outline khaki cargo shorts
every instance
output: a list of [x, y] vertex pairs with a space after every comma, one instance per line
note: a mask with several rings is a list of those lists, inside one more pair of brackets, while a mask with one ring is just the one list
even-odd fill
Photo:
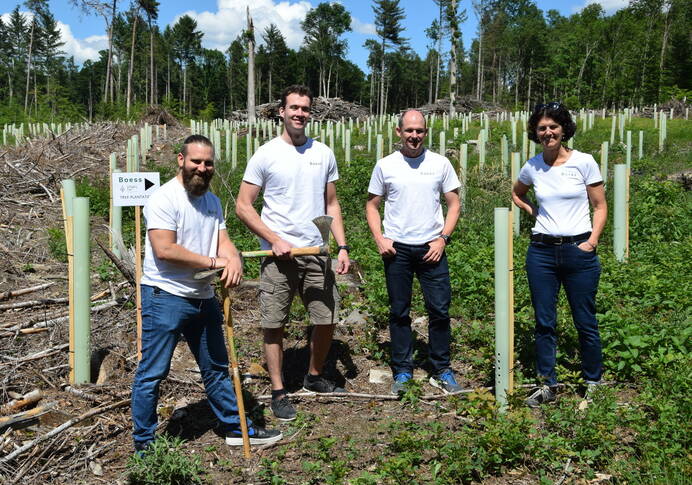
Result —
[[281, 260], [272, 257], [264, 258], [261, 265], [260, 286], [260, 299], [261, 327], [266, 328], [281, 328], [288, 322], [289, 313], [292, 301], [297, 292], [300, 296], [309, 315], [311, 325], [326, 325], [335, 324], [338, 313], [340, 298], [337, 290], [334, 272], [329, 266], [325, 274], [325, 265], [330, 265], [331, 261], [328, 256], [302, 256], [289, 260]]

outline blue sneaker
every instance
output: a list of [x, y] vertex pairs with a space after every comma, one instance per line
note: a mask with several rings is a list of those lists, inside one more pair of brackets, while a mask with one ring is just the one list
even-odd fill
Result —
[[442, 371], [436, 375], [430, 377], [429, 383], [434, 387], [441, 389], [445, 394], [449, 394], [458, 392], [462, 390], [462, 388], [456, 381], [453, 372], [449, 369], [445, 369], [447, 370]]
[[406, 383], [412, 379], [412, 374], [404, 372], [399, 374], [395, 375], [393, 385], [392, 383], [391, 392], [392, 394], [396, 395], [400, 394], [404, 392], [406, 387]]

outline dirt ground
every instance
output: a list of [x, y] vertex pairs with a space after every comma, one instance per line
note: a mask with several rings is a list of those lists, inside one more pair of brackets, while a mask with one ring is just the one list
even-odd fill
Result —
[[[107, 179], [109, 154], [116, 151], [120, 165], [124, 165], [126, 141], [139, 127], [122, 124], [101, 124], [55, 137], [39, 137], [20, 147], [0, 148], [0, 171], [4, 182], [0, 187], [0, 375], [2, 379], [0, 406], [39, 388], [43, 397], [35, 405], [37, 415], [0, 431], [0, 483], [126, 483], [127, 462], [132, 453], [129, 401], [131, 380], [136, 367], [134, 290], [118, 273], [109, 284], [93, 273], [91, 294], [96, 295], [95, 305], [112, 305], [92, 314], [92, 373], [94, 384], [70, 388], [68, 371], [67, 266], [50, 256], [48, 228], [62, 228], [63, 220], [59, 192], [59, 180], [86, 175], [91, 179]], [[169, 379], [162, 385], [160, 395], [160, 431], [186, 438], [185, 449], [201, 457], [210, 483], [262, 483], [258, 475], [264, 458], [280, 461], [283, 476], [293, 476], [299, 484], [305, 451], [322, 438], [336, 438], [340, 447], [357, 442], [359, 459], [349, 466], [374, 470], [389, 423], [412, 417], [410, 409], [399, 402], [380, 398], [295, 396], [300, 415], [294, 423], [278, 423], [265, 407], [270, 389], [264, 365], [258, 326], [257, 288], [244, 287], [233, 291], [233, 311], [240, 362], [251, 415], [268, 426], [281, 428], [285, 437], [280, 455], [277, 446], [254, 450], [251, 460], [244, 460], [241, 450], [225, 446], [205, 397], [196, 363], [184, 343], [177, 347]], [[374, 364], [364, 345], [368, 316], [343, 310], [325, 371], [351, 393], [387, 395], [391, 381], [374, 384], [369, 381]], [[305, 323], [293, 321], [288, 330], [284, 359], [288, 391], [300, 394], [308, 359]], [[173, 145], [186, 134], [181, 128], [168, 130], [168, 140], [155, 140], [150, 156], [156, 163], [173, 164]], [[441, 422], [453, 430], [456, 417], [445, 409], [445, 400], [424, 401], [421, 419]], [[488, 483], [532, 483], [528, 471], [516, 470], [505, 477]], [[94, 217], [91, 237], [107, 241], [103, 220]], [[96, 244], [92, 244], [92, 268], [106, 259]], [[61, 431], [56, 428], [95, 409], [95, 414]], [[19, 296], [5, 293], [50, 283], [44, 288]], [[11, 461], [4, 459], [18, 448], [33, 443], [31, 447]], [[342, 282], [358, 295], [357, 275]], [[488, 384], [466, 378], [461, 384], [470, 387]], [[421, 339], [425, 338], [425, 321], [416, 324]], [[384, 349], [388, 336], [381, 331], [378, 339]], [[434, 394], [434, 389], [424, 383], [424, 394]], [[454, 369], [463, 376], [464, 368]]]

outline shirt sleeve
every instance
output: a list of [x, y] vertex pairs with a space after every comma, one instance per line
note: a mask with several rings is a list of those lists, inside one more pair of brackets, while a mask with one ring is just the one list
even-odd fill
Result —
[[327, 183], [334, 182], [339, 179], [339, 176], [337, 164], [335, 156], [331, 148], [328, 152], [328, 166]]
[[368, 188], [368, 192], [375, 195], [380, 196], [385, 195], [384, 179], [380, 163], [378, 162], [374, 168], [371, 177]]
[[217, 196], [216, 200], [217, 208], [218, 225], [219, 223], [219, 230], [226, 230], [226, 225], [222, 207], [221, 204], [220, 200]]
[[144, 214], [146, 221], [147, 230], [154, 229], [161, 229], [177, 231], [177, 216], [175, 206], [162, 194], [157, 197], [155, 193], [149, 200], [144, 209]]
[[532, 176], [533, 172], [530, 167], [529, 163], [525, 163], [523, 167], [522, 167], [518, 176], [518, 180], [525, 185], [529, 186], [533, 184], [533, 178]]
[[584, 176], [585, 184], [588, 185], [604, 181], [601, 175], [600, 168], [592, 155], [588, 155], [584, 165]]
[[262, 154], [263, 150], [258, 150], [251, 158], [248, 162], [242, 180], [261, 187], [264, 187], [264, 158]]
[[442, 193], [446, 193], [458, 189], [461, 185], [457, 175], [452, 165], [448, 159], [444, 157], [443, 168]]

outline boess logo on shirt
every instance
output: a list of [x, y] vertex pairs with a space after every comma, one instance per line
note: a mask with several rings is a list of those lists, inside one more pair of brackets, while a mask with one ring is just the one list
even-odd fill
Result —
[[563, 167], [562, 175], [567, 178], [574, 179], [580, 179], [583, 177], [582, 176], [578, 169], [569, 167], [565, 167], [564, 169]]
[[434, 171], [430, 170], [423, 170], [419, 172], [418, 171], [419, 175], [426, 176], [433, 176], [437, 174]]
[[311, 161], [308, 163], [312, 166], [321, 166], [323, 165], [321, 161]]

